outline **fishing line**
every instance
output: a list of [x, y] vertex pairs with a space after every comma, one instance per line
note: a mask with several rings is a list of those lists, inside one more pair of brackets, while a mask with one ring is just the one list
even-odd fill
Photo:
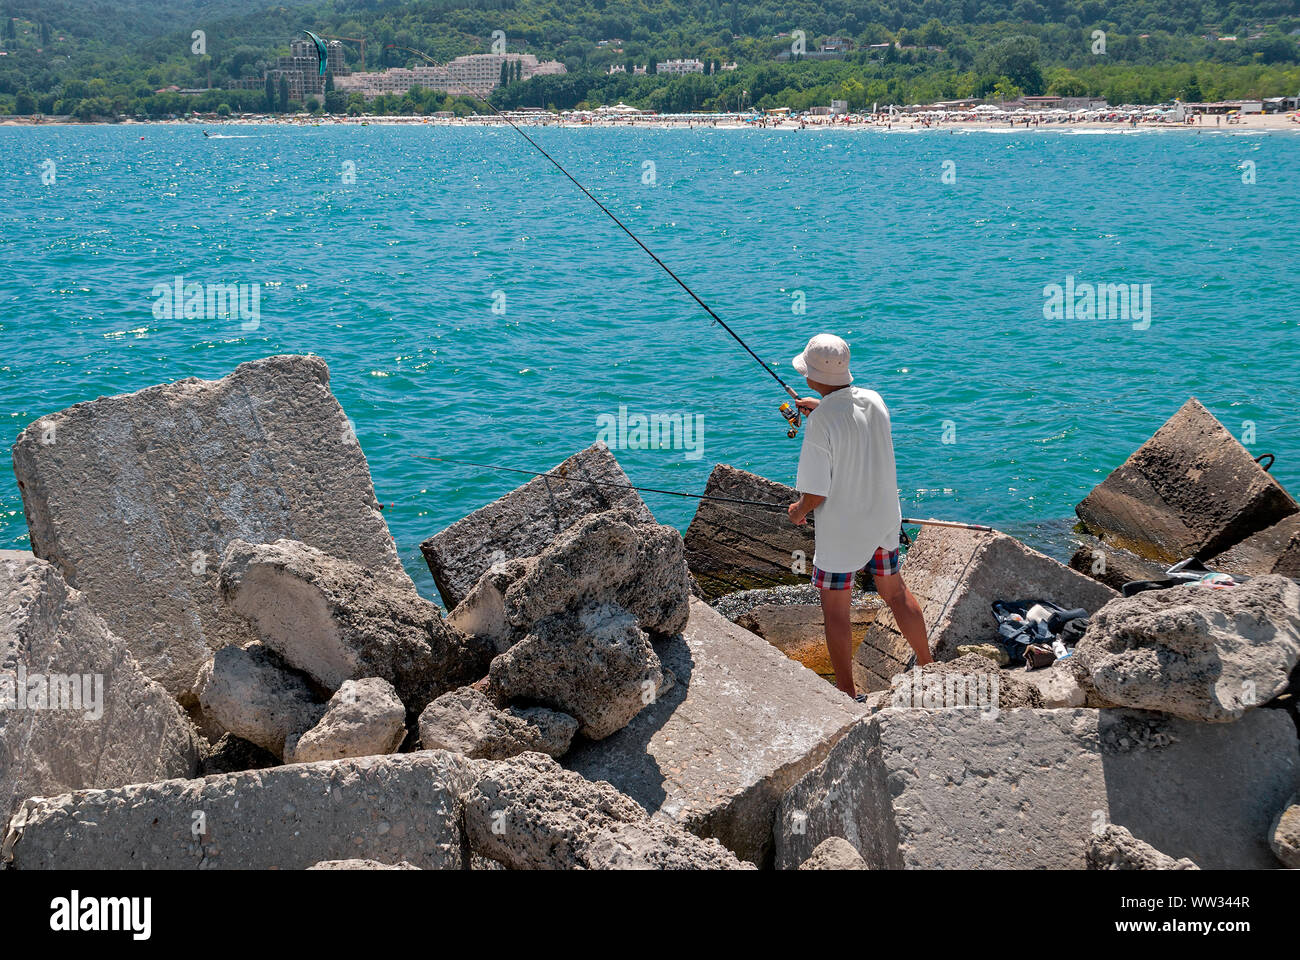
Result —
[[651, 250], [613, 213], [554, 158], [526, 133], [509, 117], [485, 99], [472, 94], [474, 99], [488, 107], [497, 116], [503, 120], [549, 161], [621, 229], [690, 296], [771, 376], [779, 383], [791, 397], [797, 399], [798, 395], [779, 375], [748, 346], [739, 335], [670, 268]]
[[[419, 455], [410, 455], [419, 459], [518, 474], [567, 482], [585, 483], [594, 486], [603, 486], [695, 499], [774, 509], [786, 510], [789, 504], [705, 494], [697, 494], [639, 486], [633, 484], [558, 475], [550, 472], [538, 472], [523, 469], [454, 458]], [[905, 524], [963, 529], [990, 533], [994, 528], [984, 525], [905, 517], [900, 521]]]
[[[534, 140], [507, 115], [481, 96], [469, 92], [468, 96], [485, 106], [513, 129], [554, 166], [603, 212], [659, 266], [718, 324], [793, 398], [797, 399], [798, 395], [778, 374], [749, 347], [739, 335], [670, 268], [615, 215], [562, 165]], [[410, 48], [397, 47], [417, 54], [432, 64], [437, 62], [426, 54]]]

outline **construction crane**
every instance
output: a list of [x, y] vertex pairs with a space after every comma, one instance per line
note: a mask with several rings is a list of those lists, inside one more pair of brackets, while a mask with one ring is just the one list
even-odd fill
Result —
[[358, 43], [360, 48], [361, 66], [361, 71], [365, 73], [366, 69], [365, 48], [367, 38], [355, 38], [324, 35], [320, 35], [326, 39], [353, 42]]

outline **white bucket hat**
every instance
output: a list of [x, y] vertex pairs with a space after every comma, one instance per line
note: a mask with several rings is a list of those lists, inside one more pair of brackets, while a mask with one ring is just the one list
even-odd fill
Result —
[[809, 379], [830, 386], [843, 386], [853, 383], [853, 377], [850, 371], [850, 348], [843, 339], [835, 335], [822, 333], [812, 337], [802, 353], [793, 358], [792, 364], [799, 373]]

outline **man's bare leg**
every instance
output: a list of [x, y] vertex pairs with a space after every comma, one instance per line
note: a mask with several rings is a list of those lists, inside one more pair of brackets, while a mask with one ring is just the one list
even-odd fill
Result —
[[901, 574], [887, 575], [874, 575], [876, 591], [889, 607], [902, 634], [915, 653], [917, 666], [932, 662], [928, 644], [927, 632], [923, 614], [919, 604], [904, 582]]
[[850, 611], [852, 589], [833, 590], [821, 589], [820, 593], [827, 647], [835, 674], [837, 688], [851, 696], [855, 696], [856, 692], [852, 676]]

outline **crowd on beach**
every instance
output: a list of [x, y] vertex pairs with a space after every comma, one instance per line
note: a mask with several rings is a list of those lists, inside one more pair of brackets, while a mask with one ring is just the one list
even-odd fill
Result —
[[[1207, 114], [1177, 108], [1128, 105], [1079, 110], [1010, 108], [983, 105], [973, 108], [950, 109], [937, 107], [857, 113], [791, 113], [787, 111], [661, 114], [632, 108], [560, 111], [513, 111], [498, 115], [484, 114], [459, 117], [449, 115], [373, 115], [347, 116], [326, 114], [272, 115], [241, 114], [228, 117], [197, 113], [162, 121], [125, 120], [121, 123], [257, 124], [272, 123], [305, 126], [334, 125], [408, 125], [413, 124], [471, 126], [511, 123], [530, 126], [599, 127], [761, 129], [796, 130], [866, 130], [910, 132], [942, 128], [951, 130], [970, 129], [1144, 129], [1300, 130], [1300, 111], [1269, 114]], [[9, 118], [0, 119], [0, 125], [71, 122], [63, 118]]]

